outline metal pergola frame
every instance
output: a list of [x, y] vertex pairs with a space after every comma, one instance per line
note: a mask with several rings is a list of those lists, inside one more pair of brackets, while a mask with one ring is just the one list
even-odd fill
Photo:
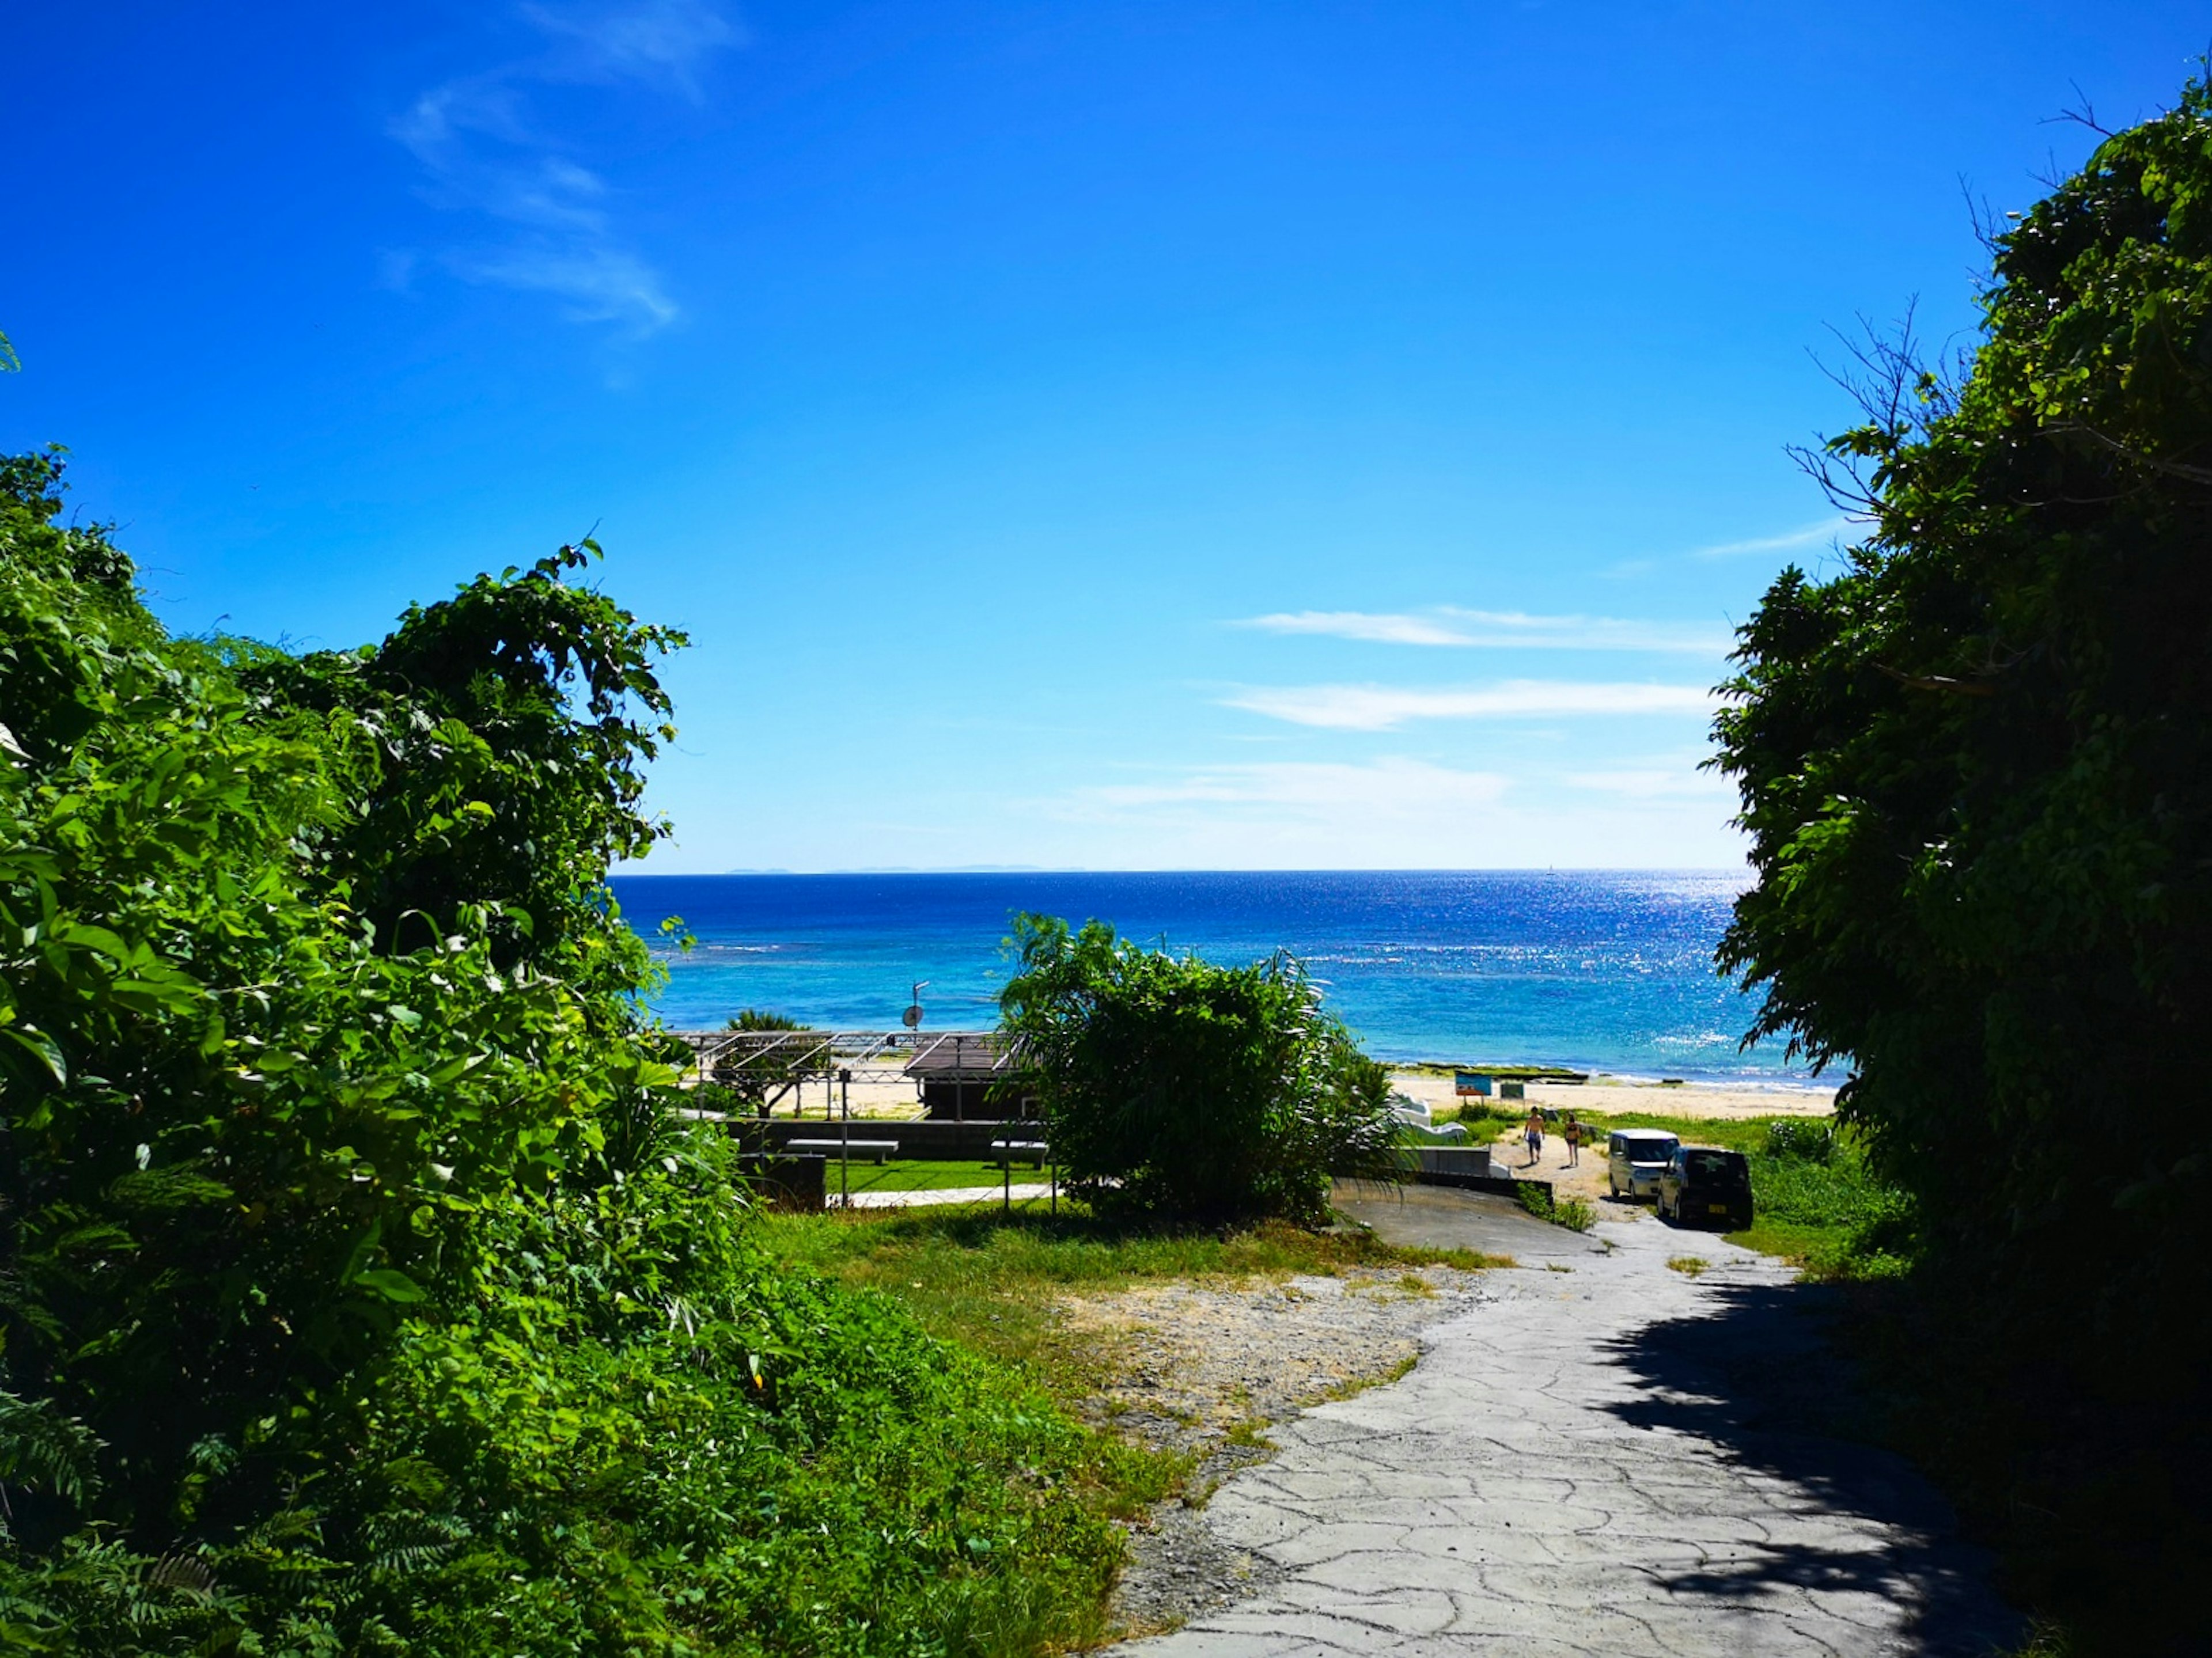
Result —
[[692, 1048], [698, 1078], [742, 1086], [750, 1078], [763, 1083], [765, 1104], [770, 1108], [805, 1083], [819, 1078], [834, 1084], [842, 1072], [849, 1081], [912, 1082], [918, 1090], [928, 1072], [950, 1072], [963, 1081], [996, 1081], [1016, 1068], [1018, 1056], [994, 1031], [805, 1030], [778, 1031], [683, 1030], [673, 1033]]
[[[932, 1072], [961, 1083], [996, 1081], [1019, 1070], [1019, 1048], [991, 1031], [833, 1031], [803, 1029], [775, 1031], [684, 1030], [672, 1033], [691, 1047], [699, 1080], [742, 1086], [749, 1072], [761, 1082], [763, 1114], [817, 1077], [824, 1084], [825, 1121], [842, 1116], [849, 1140], [850, 1119], [849, 1084], [854, 1081], [908, 1081], [918, 1091]], [[1051, 1207], [1057, 1213], [1059, 1187], [1057, 1158], [1051, 1160]], [[1004, 1164], [1007, 1205], [1011, 1208], [1012, 1151]], [[840, 1155], [841, 1186], [848, 1179], [848, 1156]]]

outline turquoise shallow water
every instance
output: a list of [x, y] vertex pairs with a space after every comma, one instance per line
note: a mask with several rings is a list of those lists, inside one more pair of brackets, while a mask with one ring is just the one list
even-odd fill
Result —
[[1308, 872], [982, 873], [620, 877], [613, 884], [628, 917], [659, 949], [658, 921], [678, 914], [698, 942], [688, 956], [662, 951], [671, 978], [654, 1004], [678, 1028], [716, 1027], [741, 1006], [772, 1008], [827, 1027], [892, 1029], [919, 980], [929, 1029], [975, 1029], [990, 1025], [1008, 965], [1000, 949], [1012, 914], [1024, 909], [1110, 921], [1126, 934], [1224, 960], [1252, 959], [1284, 945], [1306, 958], [1335, 1011], [1382, 1059], [1547, 1062], [1619, 1074], [1785, 1084], [1808, 1080], [1777, 1048], [1738, 1052], [1752, 1003], [1713, 971], [1711, 957], [1744, 876], [1711, 872]]

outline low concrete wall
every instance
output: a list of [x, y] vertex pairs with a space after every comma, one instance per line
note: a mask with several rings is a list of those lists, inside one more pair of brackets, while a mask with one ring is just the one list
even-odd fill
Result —
[[1487, 1147], [1423, 1146], [1415, 1149], [1419, 1164], [1413, 1177], [1416, 1183], [1493, 1193], [1515, 1197], [1524, 1186], [1540, 1188], [1547, 1197], [1553, 1189], [1549, 1181], [1520, 1180], [1492, 1160]]
[[[932, 1161], [988, 1161], [993, 1157], [989, 1142], [1000, 1139], [1031, 1140], [1045, 1138], [1037, 1125], [986, 1121], [879, 1121], [854, 1119], [849, 1127], [854, 1140], [892, 1140], [898, 1143], [898, 1158]], [[837, 1139], [844, 1127], [837, 1120], [807, 1119], [732, 1120], [729, 1129], [748, 1150], [764, 1148], [778, 1151], [792, 1139]]]
[[[850, 1125], [853, 1140], [896, 1140], [897, 1158], [927, 1161], [991, 1161], [990, 1141], [1000, 1139], [1034, 1139], [1044, 1138], [1038, 1125], [927, 1121], [894, 1121], [854, 1119]], [[1524, 1185], [1551, 1193], [1551, 1182], [1518, 1180], [1491, 1160], [1486, 1147], [1418, 1147], [1418, 1167], [1412, 1176], [1415, 1182], [1515, 1196]], [[732, 1119], [728, 1127], [749, 1152], [769, 1152], [778, 1170], [788, 1164], [818, 1163], [823, 1160], [811, 1155], [786, 1156], [782, 1149], [792, 1139], [836, 1139], [842, 1126], [836, 1120], [778, 1118], [767, 1121]]]
[[1488, 1176], [1507, 1173], [1494, 1163], [1488, 1147], [1482, 1145], [1419, 1145], [1413, 1148], [1421, 1175], [1437, 1174]]
[[1425, 1171], [1416, 1174], [1415, 1183], [1490, 1193], [1517, 1199], [1522, 1187], [1534, 1188], [1548, 1197], [1552, 1192], [1552, 1183], [1547, 1181], [1523, 1181], [1507, 1176]]

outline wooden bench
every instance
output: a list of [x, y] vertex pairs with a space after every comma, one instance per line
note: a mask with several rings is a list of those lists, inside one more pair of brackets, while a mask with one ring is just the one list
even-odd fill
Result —
[[897, 1151], [899, 1144], [896, 1140], [866, 1139], [854, 1139], [848, 1141], [833, 1139], [795, 1139], [785, 1142], [782, 1150], [787, 1152], [838, 1157], [844, 1155], [866, 1158], [879, 1165]]
[[992, 1160], [1006, 1164], [1017, 1160], [1028, 1162], [1032, 1167], [1042, 1168], [1048, 1151], [1048, 1142], [999, 1139], [990, 1142], [990, 1148], [994, 1155]]

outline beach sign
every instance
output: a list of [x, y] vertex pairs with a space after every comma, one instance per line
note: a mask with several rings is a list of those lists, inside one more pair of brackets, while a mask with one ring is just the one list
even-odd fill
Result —
[[1492, 1090], [1492, 1078], [1486, 1074], [1463, 1071], [1455, 1072], [1455, 1094], [1462, 1097], [1474, 1096], [1489, 1097]]

